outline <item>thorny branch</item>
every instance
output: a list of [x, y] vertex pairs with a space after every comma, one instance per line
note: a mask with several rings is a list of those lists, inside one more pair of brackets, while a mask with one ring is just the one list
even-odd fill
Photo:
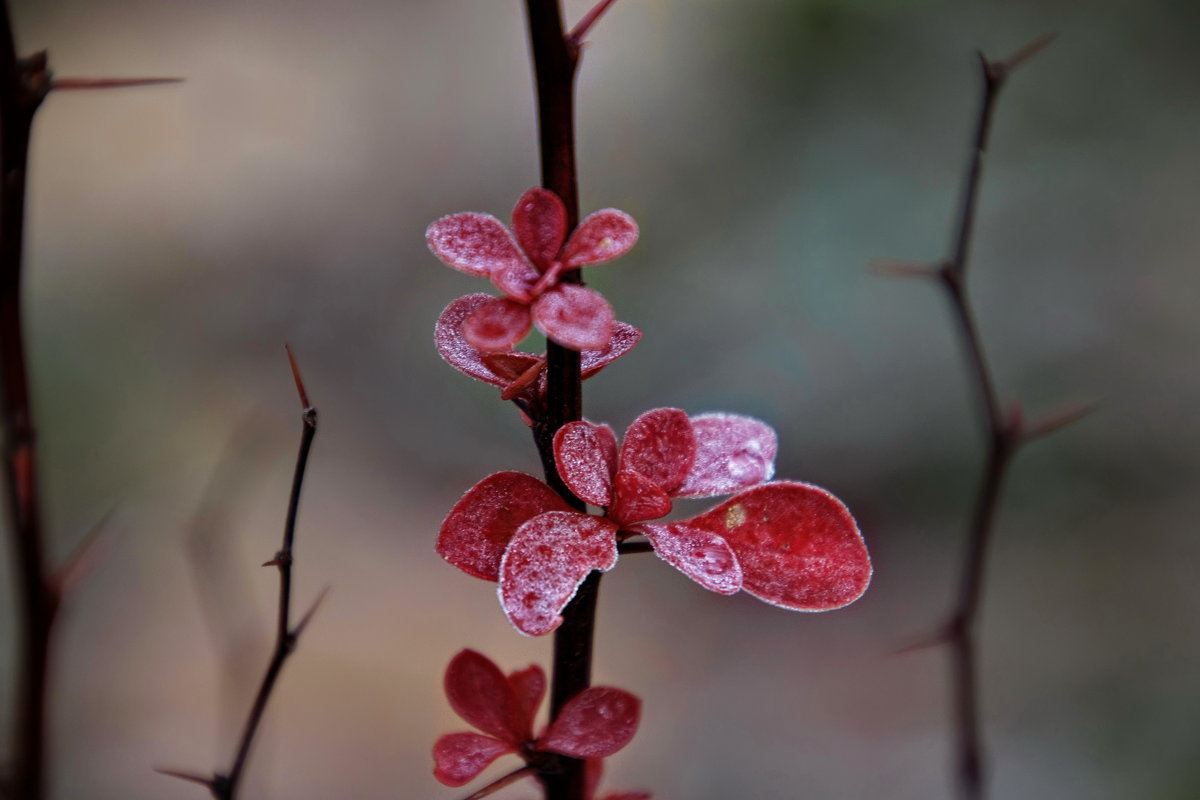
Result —
[[978, 655], [976, 637], [986, 564], [1001, 488], [1014, 454], [1023, 444], [1068, 424], [1088, 412], [1086, 407], [1074, 407], [1027, 426], [1017, 406], [1006, 412], [1000, 404], [972, 305], [966, 291], [966, 273], [985, 155], [996, 101], [1012, 70], [1044, 48], [1054, 37], [1044, 35], [1003, 61], [990, 61], [980, 54], [980, 66], [983, 88], [949, 256], [940, 264], [929, 266], [895, 263], [883, 265], [886, 271], [896, 275], [935, 277], [943, 288], [950, 303], [978, 403], [987, 443], [986, 461], [973, 508], [958, 592], [949, 619], [935, 641], [949, 645], [953, 678], [953, 710], [956, 741], [956, 776], [958, 796], [964, 800], [980, 800], [985, 794], [985, 775], [978, 706]]
[[327, 590], [323, 590], [303, 617], [293, 627], [290, 622], [293, 552], [300, 497], [310, 451], [317, 427], [317, 410], [310, 403], [293, 354], [289, 347], [287, 351], [302, 409], [302, 434], [290, 493], [281, 549], [265, 565], [279, 568], [280, 584], [275, 646], [250, 712], [243, 729], [232, 767], [226, 774], [216, 773], [210, 777], [175, 770], [159, 769], [160, 773], [206, 786], [216, 800], [235, 800], [247, 764], [254, 739], [265, 712], [266, 706], [286, 660], [293, 652], [298, 640], [326, 595]]

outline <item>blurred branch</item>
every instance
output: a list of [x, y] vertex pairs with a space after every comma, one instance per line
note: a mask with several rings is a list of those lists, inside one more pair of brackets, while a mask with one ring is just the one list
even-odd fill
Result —
[[968, 258], [972, 240], [982, 171], [996, 100], [1012, 70], [1044, 48], [1054, 37], [1043, 36], [1004, 61], [989, 61], [981, 53], [979, 63], [983, 86], [949, 256], [941, 264], [925, 265], [891, 261], [876, 265], [881, 272], [902, 277], [931, 277], [937, 279], [949, 300], [977, 400], [987, 443], [984, 469], [976, 495], [956, 600], [947, 622], [935, 633], [912, 647], [943, 643], [950, 647], [953, 682], [954, 727], [956, 738], [956, 775], [958, 795], [965, 800], [980, 800], [985, 794], [984, 765], [978, 707], [978, 654], [976, 636], [987, 559], [1001, 488], [1013, 456], [1022, 444], [1080, 418], [1086, 412], [1075, 406], [1026, 429], [1019, 406], [1005, 413], [996, 392], [995, 384], [966, 287]]
[[263, 718], [267, 704], [286, 660], [294, 650], [298, 640], [327, 594], [326, 590], [322, 591], [309, 609], [293, 628], [290, 623], [295, 531], [302, 488], [310, 451], [317, 427], [317, 410], [310, 403], [293, 354], [289, 347], [287, 353], [303, 410], [301, 439], [290, 493], [281, 549], [262, 566], [276, 566], [280, 571], [280, 586], [275, 647], [242, 732], [233, 764], [227, 774], [217, 773], [210, 777], [175, 770], [157, 769], [162, 774], [205, 785], [216, 800], [234, 800], [247, 765], [255, 736]]

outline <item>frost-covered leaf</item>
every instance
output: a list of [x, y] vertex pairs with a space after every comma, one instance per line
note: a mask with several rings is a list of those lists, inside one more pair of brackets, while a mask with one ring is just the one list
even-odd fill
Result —
[[696, 439], [696, 456], [689, 473], [673, 495], [679, 497], [706, 497], [732, 493], [770, 479], [774, 472], [774, 461], [777, 451], [777, 438], [773, 429], [764, 422], [745, 416], [722, 413], [709, 413], [690, 418]]
[[579, 421], [566, 424], [556, 432], [553, 443], [556, 464], [561, 478], [578, 498], [595, 506], [608, 506], [612, 501], [612, 479], [617, 466], [617, 444], [615, 435], [609, 426]]
[[666, 523], [671, 530], [683, 526], [709, 531], [727, 540], [743, 570], [743, 588], [753, 596], [778, 606], [794, 610], [821, 611], [843, 607], [861, 596], [870, 581], [872, 569], [866, 546], [849, 511], [835, 496], [818, 487], [796, 482], [775, 482], [747, 489], [702, 515], [677, 523]]
[[502, 606], [511, 623], [522, 633], [532, 636], [542, 635], [555, 629], [563, 621], [560, 613], [592, 570], [607, 571], [617, 562], [616, 536], [617, 526], [609, 520], [572, 511], [553, 511], [534, 517], [519, 528], [505, 550], [500, 570], [499, 594]]
[[532, 306], [534, 322], [546, 336], [562, 346], [580, 351], [605, 349], [610, 345], [614, 331], [615, 315], [609, 303], [599, 293], [587, 288], [571, 284], [560, 284], [541, 295]]
[[544, 671], [538, 665], [532, 665], [524, 670], [515, 671], [508, 676], [508, 681], [517, 704], [518, 717], [521, 721], [520, 740], [525, 741], [532, 739], [532, 724], [545, 693], [546, 687], [546, 677]]
[[561, 200], [554, 192], [538, 187], [530, 188], [520, 199], [512, 212], [512, 230], [520, 246], [542, 273], [557, 256], [565, 238], [567, 221], [565, 208]]
[[451, 510], [442, 525], [437, 542], [437, 552], [449, 562], [470, 575], [492, 581], [498, 580], [504, 551], [517, 529], [527, 521], [547, 511], [564, 511], [570, 508], [557, 493], [541, 481], [523, 473], [508, 471], [489, 476], [473, 486]]
[[613, 335], [608, 346], [599, 350], [581, 350], [581, 377], [585, 379], [590, 377], [631, 350], [639, 341], [642, 335], [642, 330], [621, 321], [614, 321]]
[[534, 290], [541, 276], [536, 267], [525, 259], [512, 263], [492, 272], [490, 276], [493, 284], [507, 297], [523, 304], [528, 304], [533, 301], [535, 294]]
[[690, 420], [681, 409], [661, 408], [649, 411], [638, 417], [626, 431], [620, 456], [621, 469], [631, 469], [654, 482], [664, 491], [671, 495], [688, 474], [696, 455], [696, 441]]
[[474, 650], [463, 649], [450, 661], [444, 676], [444, 690], [452, 709], [463, 719], [478, 729], [513, 746], [520, 746], [525, 720], [521, 719], [520, 708], [509, 680], [491, 660]]
[[609, 517], [622, 526], [663, 517], [670, 512], [672, 505], [670, 498], [655, 482], [635, 471], [627, 469], [621, 469], [614, 478], [614, 500], [608, 511]]
[[605, 209], [593, 213], [583, 220], [570, 237], [563, 255], [563, 262], [569, 269], [608, 262], [624, 254], [637, 242], [638, 228], [631, 216], [617, 209]]
[[461, 297], [453, 301], [442, 311], [435, 326], [435, 344], [439, 353], [446, 362], [468, 376], [490, 384], [503, 387], [508, 383], [502, 376], [498, 376], [485, 362], [480, 352], [465, 339], [462, 332], [463, 321], [483, 305], [495, 299], [488, 294], [476, 293]]
[[426, 241], [433, 254], [446, 264], [457, 270], [476, 276], [487, 277], [499, 270], [511, 268], [525, 261], [515, 242], [501, 221], [488, 214], [468, 212], [446, 216], [432, 223], [426, 230]]
[[466, 732], [444, 735], [435, 742], [433, 753], [435, 762], [434, 775], [437, 780], [446, 786], [457, 787], [462, 786], [471, 781], [496, 759], [504, 754], [516, 752], [514, 747], [491, 737], [473, 733]]
[[464, 320], [462, 328], [463, 335], [468, 344], [483, 352], [495, 352], [506, 351], [527, 334], [531, 326], [531, 319], [528, 306], [507, 298], [493, 298], [486, 303], [482, 304]]
[[568, 701], [537, 744], [538, 749], [562, 754], [577, 758], [601, 758], [609, 756], [623, 748], [635, 736], [640, 716], [640, 700], [629, 692], [611, 687], [593, 687], [585, 690]]
[[742, 588], [743, 576], [739, 561], [727, 542], [720, 536], [710, 531], [677, 523], [647, 523], [636, 527], [650, 542], [659, 557], [708, 590], [727, 595], [735, 593]]

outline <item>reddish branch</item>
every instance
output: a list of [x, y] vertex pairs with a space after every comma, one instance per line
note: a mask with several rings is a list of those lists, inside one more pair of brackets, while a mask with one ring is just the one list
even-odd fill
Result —
[[958, 795], [965, 800], [979, 800], [985, 794], [984, 763], [978, 709], [978, 655], [976, 637], [986, 564], [1001, 488], [1014, 454], [1024, 444], [1074, 421], [1089, 410], [1085, 407], [1070, 408], [1032, 424], [1025, 424], [1018, 406], [1007, 412], [1001, 406], [966, 287], [966, 274], [983, 165], [996, 99], [1012, 70], [1044, 48], [1053, 37], [1041, 37], [1002, 62], [979, 57], [983, 89], [949, 257], [933, 267], [900, 263], [884, 265], [891, 274], [936, 277], [949, 299], [977, 399], [987, 442], [986, 460], [972, 514], [965, 557], [955, 604], [937, 640], [949, 645], [951, 656]]
[[[574, 86], [583, 36], [613, 1], [605, 0], [597, 5], [570, 34], [565, 33], [559, 0], [525, 0], [536, 89], [542, 184], [561, 198], [567, 210], [567, 230], [573, 230], [579, 222], [574, 126]], [[563, 613], [564, 623], [555, 631], [551, 695], [551, 718], [556, 717], [566, 701], [590, 685], [594, 625], [600, 574], [593, 571]], [[569, 491], [558, 475], [552, 448], [554, 433], [566, 423], [581, 419], [582, 411], [579, 353], [547, 341], [547, 390], [543, 413], [533, 420], [533, 432], [545, 472], [546, 482], [574, 506], [583, 511], [585, 505]], [[580, 760], [561, 757], [539, 772], [548, 800], [584, 800], [584, 764]], [[563, 282], [582, 283], [577, 270], [564, 275]]]
[[301, 493], [309, 455], [317, 427], [317, 410], [310, 403], [295, 360], [289, 347], [287, 352], [302, 407], [302, 434], [290, 493], [281, 549], [265, 565], [279, 568], [280, 584], [275, 646], [239, 741], [233, 764], [227, 773], [216, 773], [210, 777], [176, 770], [158, 769], [160, 773], [206, 786], [216, 800], [235, 800], [246, 767], [254, 740], [264, 715], [266, 706], [285, 663], [294, 650], [298, 640], [326, 595], [323, 590], [302, 618], [293, 627], [290, 619], [294, 539]]

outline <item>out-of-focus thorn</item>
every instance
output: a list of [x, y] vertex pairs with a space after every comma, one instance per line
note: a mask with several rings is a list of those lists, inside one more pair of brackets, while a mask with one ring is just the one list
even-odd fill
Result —
[[149, 86], [181, 83], [185, 79], [176, 77], [157, 77], [153, 78], [62, 78], [52, 79], [50, 87], [51, 91], [97, 90]]
[[205, 786], [211, 791], [215, 793], [215, 788], [220, 776], [210, 777], [179, 770], [155, 767], [154, 771], [160, 774], [171, 777]]
[[1013, 400], [1008, 405], [1005, 420], [1005, 431], [1010, 438], [1015, 441], [1018, 438], [1023, 436], [1024, 430], [1024, 412], [1023, 407], [1019, 401]]
[[892, 259], [875, 259], [870, 262], [870, 270], [876, 274], [887, 277], [912, 278], [936, 278], [942, 273], [942, 266], [923, 262], [916, 262]]
[[592, 9], [585, 14], [567, 36], [568, 44], [576, 48], [581, 46], [584, 38], [588, 32], [605, 12], [614, 4], [615, 0], [600, 0]]
[[1023, 439], [1027, 441], [1044, 437], [1076, 422], [1088, 416], [1099, 408], [1096, 402], [1084, 402], [1069, 405], [1042, 417], [1030, 424], [1023, 432]]
[[930, 633], [918, 636], [908, 643], [900, 646], [891, 651], [891, 655], [904, 655], [941, 646], [951, 641], [953, 636], [952, 627], [948, 625], [940, 628]]
[[50, 578], [50, 585], [57, 598], [61, 599], [73, 592], [83, 579], [94, 567], [101, 544], [105, 541], [103, 534], [115, 511], [115, 508], [105, 513], [92, 527], [81, 542], [67, 559]]
[[996, 63], [999, 68], [1003, 70], [1006, 75], [1016, 68], [1034, 57], [1057, 38], [1058, 33], [1050, 33], [1039, 37], [1021, 48], [1004, 60]]
[[532, 766], [525, 766], [507, 774], [480, 789], [464, 800], [481, 800], [510, 785], [528, 776], [534, 775], [536, 771]]
[[330, 587], [326, 586], [320, 592], [308, 610], [298, 622], [292, 631], [292, 636], [296, 638], [300, 636], [324, 601], [330, 591]]

